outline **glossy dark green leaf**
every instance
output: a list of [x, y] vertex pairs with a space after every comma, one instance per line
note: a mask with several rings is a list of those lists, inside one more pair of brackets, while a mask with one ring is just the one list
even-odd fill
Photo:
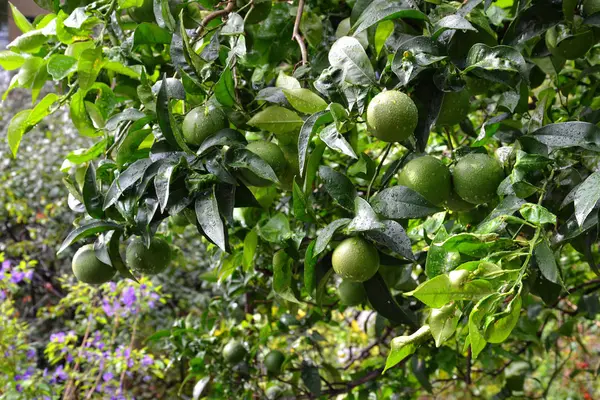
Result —
[[511, 47], [505, 46], [500, 46], [490, 47], [482, 43], [478, 43], [471, 48], [467, 57], [467, 66], [463, 72], [467, 72], [471, 71], [481, 78], [507, 85], [513, 88], [522, 80], [528, 80], [528, 70], [525, 60], [519, 51]]
[[177, 149], [181, 149], [191, 154], [193, 153], [184, 140], [180, 125], [174, 120], [171, 109], [170, 98], [168, 90], [168, 82], [165, 74], [163, 77], [159, 92], [157, 97], [156, 106], [158, 122], [162, 133], [164, 137], [170, 145]]
[[278, 250], [273, 257], [273, 290], [278, 296], [287, 301], [295, 303], [299, 303], [292, 290], [292, 271], [293, 259], [283, 250]]
[[533, 3], [531, 6], [520, 11], [509, 27], [503, 39], [503, 43], [509, 45], [515, 45], [526, 41], [532, 38], [543, 35], [549, 28], [555, 25], [563, 19], [561, 5], [550, 1], [541, 1], [543, 2]]
[[59, 254], [67, 248], [72, 244], [82, 239], [96, 234], [113, 230], [122, 230], [122, 227], [114, 222], [100, 220], [98, 221], [93, 221], [83, 225], [71, 231], [67, 236], [59, 248], [56, 254]]
[[228, 165], [234, 168], [241, 168], [249, 170], [261, 178], [277, 183], [279, 182], [278, 178], [270, 165], [256, 154], [244, 148], [234, 148], [229, 151], [230, 158], [228, 162]]
[[305, 222], [311, 222], [313, 219], [309, 210], [306, 197], [302, 190], [294, 179], [293, 183], [292, 194], [292, 201], [294, 216], [299, 220]]
[[146, 114], [139, 110], [135, 108], [127, 108], [121, 112], [114, 115], [109, 119], [107, 121], [104, 127], [105, 130], [111, 131], [115, 130], [121, 122], [128, 121], [137, 121], [147, 116]]
[[354, 210], [355, 216], [346, 228], [348, 232], [361, 232], [382, 229], [385, 227], [376, 214], [368, 202], [362, 198], [357, 196], [354, 200]]
[[321, 111], [310, 116], [303, 124], [300, 131], [298, 142], [298, 151], [300, 174], [302, 177], [305, 167], [307, 154], [308, 152], [308, 148], [312, 135], [317, 131], [319, 127], [327, 124], [333, 122], [333, 117], [329, 111]]
[[355, 35], [365, 30], [379, 22], [387, 20], [393, 20], [403, 18], [408, 18], [421, 20], [425, 20], [426, 16], [419, 10], [414, 2], [407, 0], [374, 0], [363, 11], [353, 25], [353, 30]]
[[198, 149], [196, 153], [200, 156], [206, 153], [210, 149], [214, 147], [228, 146], [243, 145], [248, 144], [243, 134], [238, 131], [231, 129], [227, 128], [222, 130], [221, 130], [204, 140]]
[[347, 218], [341, 218], [332, 222], [322, 229], [320, 233], [318, 234], [313, 254], [314, 257], [318, 256], [320, 253], [324, 251], [331, 240], [334, 234], [340, 229], [344, 227], [349, 224], [351, 220]]
[[371, 204], [375, 212], [387, 218], [392, 219], [421, 218], [443, 210], [430, 203], [418, 193], [411, 189], [403, 186], [395, 186], [384, 190], [375, 195], [371, 200]]
[[375, 73], [368, 57], [364, 49], [357, 39], [348, 36], [344, 36], [336, 41], [330, 48], [328, 58], [332, 67], [338, 68], [343, 71], [343, 76], [345, 81], [351, 84], [368, 86], [376, 83]]
[[100, 219], [104, 217], [104, 213], [102, 208], [104, 200], [102, 194], [98, 190], [96, 182], [96, 175], [94, 166], [91, 162], [86, 169], [83, 187], [82, 188], [82, 194], [86, 211], [92, 218]]
[[105, 196], [103, 210], [105, 210], [117, 202], [122, 193], [141, 179], [148, 168], [152, 164], [152, 160], [148, 159], [142, 159], [136, 161], [132, 164], [115, 179], [109, 188]]
[[462, 16], [458, 14], [452, 14], [444, 17], [435, 23], [432, 38], [435, 39], [443, 32], [450, 29], [456, 30], [467, 31], [478, 31], [467, 19]]
[[321, 396], [321, 380], [318, 367], [304, 364], [301, 371], [301, 377], [304, 384], [314, 396]]
[[139, 282], [129, 269], [125, 264], [121, 256], [120, 251], [120, 244], [122, 233], [121, 231], [110, 231], [100, 236], [103, 240], [107, 255], [109, 258], [110, 263], [124, 278], [132, 280], [139, 283]]
[[339, 205], [348, 210], [353, 211], [354, 209], [354, 200], [357, 195], [356, 189], [350, 180], [344, 175], [327, 166], [321, 166], [319, 169], [319, 175], [324, 185], [325, 189], [329, 194]]
[[317, 257], [314, 252], [316, 244], [316, 240], [312, 240], [309, 244], [306, 250], [304, 260], [304, 284], [307, 291], [312, 297], [317, 285], [316, 276]]
[[123, 140], [120, 144], [117, 149], [116, 161], [120, 168], [121, 167], [132, 160], [131, 159], [140, 145], [148, 136], [152, 134], [152, 130], [149, 128], [147, 129], [129, 130], [127, 134]]
[[319, 134], [320, 139], [331, 149], [339, 152], [355, 159], [358, 159], [351, 145], [347, 141], [344, 137], [337, 129], [336, 124], [330, 124], [323, 129]]
[[142, 238], [146, 246], [149, 247], [151, 243], [152, 238], [155, 232], [152, 228], [152, 221], [159, 207], [159, 202], [154, 198], [149, 197], [144, 199], [138, 204], [137, 213], [135, 219], [138, 232]]
[[536, 140], [554, 149], [574, 147], [580, 147], [589, 150], [596, 151], [600, 151], [600, 128], [591, 123], [585, 122], [573, 121], [547, 125], [535, 131], [531, 134]]
[[223, 251], [226, 252], [228, 247], [227, 242], [225, 227], [221, 218], [213, 186], [213, 188], [200, 193], [197, 198], [195, 204], [196, 217], [206, 236]]
[[556, 258], [547, 241], [543, 240], [535, 247], [534, 252], [535, 258], [540, 271], [545, 278], [551, 282], [558, 284], [562, 284], [562, 281], [559, 268], [556, 262]]
[[366, 232], [366, 236], [372, 240], [386, 247], [390, 250], [410, 260], [416, 259], [413, 253], [410, 239], [403, 228], [398, 222], [391, 220], [383, 220], [381, 228], [373, 229]]
[[161, 212], [164, 212], [168, 203], [171, 189], [171, 184], [174, 177], [175, 172], [179, 164], [175, 162], [170, 163], [165, 163], [160, 166], [154, 179], [154, 186], [156, 193], [157, 198], [160, 205]]
[[388, 287], [380, 273], [378, 272], [370, 279], [363, 283], [365, 289], [370, 303], [377, 312], [384, 317], [394, 322], [416, 327], [418, 323], [416, 316], [411, 311], [400, 306], [391, 294]]
[[232, 107], [236, 103], [235, 96], [235, 85], [232, 72], [230, 68], [226, 67], [220, 76], [214, 88], [215, 97], [221, 104], [228, 107]]
[[398, 78], [400, 86], [406, 85], [418, 76], [424, 70], [431, 67], [436, 63], [446, 58], [440, 45], [429, 37], [423, 36], [417, 37], [411, 37], [407, 40], [401, 43], [397, 50], [393, 60], [391, 68]]

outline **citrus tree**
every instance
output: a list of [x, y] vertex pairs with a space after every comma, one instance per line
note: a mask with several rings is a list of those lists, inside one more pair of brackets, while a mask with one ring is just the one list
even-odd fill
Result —
[[[186, 374], [180, 386], [197, 398], [328, 397], [348, 393], [362, 398], [375, 391], [380, 398], [443, 390], [446, 384], [501, 398], [524, 391], [546, 396], [564, 363], [565, 337], [579, 340], [592, 328], [599, 308], [598, 219], [600, 192], [600, 101], [595, 95], [600, 84], [600, 4], [598, 0], [468, 1], [357, 0], [237, 1], [114, 0], [53, 2], [37, 1], [50, 12], [30, 22], [13, 7], [14, 20], [23, 33], [0, 54], [0, 66], [17, 71], [8, 89], [30, 89], [33, 107], [19, 111], [8, 126], [7, 139], [14, 156], [28, 130], [63, 106], [81, 135], [95, 138], [94, 146], [70, 154], [62, 168], [70, 207], [81, 215], [57, 252], [86, 240], [73, 257], [73, 274], [82, 282], [92, 284], [162, 272], [173, 258], [169, 233], [191, 224], [205, 240], [211, 266], [202, 276], [220, 290], [195, 316], [191, 314], [171, 330], [158, 332], [150, 340], [168, 339]], [[356, 311], [376, 313], [373, 342], [356, 354], [345, 344], [346, 316]], [[541, 367], [548, 351], [554, 351], [555, 366], [545, 381], [524, 387], [524, 377]], [[42, 87], [51, 80], [58, 90], [38, 99]], [[344, 364], [338, 354], [347, 352]]]

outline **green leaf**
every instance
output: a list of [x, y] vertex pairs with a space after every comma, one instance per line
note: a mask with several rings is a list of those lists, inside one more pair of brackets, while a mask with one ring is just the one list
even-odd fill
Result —
[[468, 30], [477, 32], [477, 29], [465, 18], [457, 14], [448, 15], [437, 21], [434, 27], [433, 32], [432, 38], [437, 39], [441, 33], [447, 30], [451, 29], [455, 30], [468, 31]]
[[231, 167], [247, 169], [261, 178], [266, 179], [275, 183], [279, 183], [279, 181], [271, 166], [259, 156], [252, 152], [244, 148], [235, 148], [228, 152], [230, 159], [228, 163]]
[[131, 78], [138, 79], [140, 78], [140, 73], [128, 66], [118, 62], [112, 61], [107, 61], [102, 64], [102, 68]]
[[528, 80], [528, 69], [525, 60], [519, 51], [511, 47], [503, 46], [490, 47], [482, 43], [477, 43], [471, 48], [467, 57], [467, 66], [463, 72], [466, 73], [471, 71], [481, 78], [496, 82], [505, 84], [512, 88], [516, 87], [520, 80]]
[[8, 71], [17, 69], [21, 67], [25, 63], [26, 59], [23, 55], [18, 54], [8, 50], [0, 51], [0, 65], [3, 69]]
[[316, 244], [316, 240], [312, 240], [309, 244], [307, 248], [305, 253], [304, 264], [304, 282], [306, 290], [309, 293], [312, 297], [317, 285], [316, 278], [316, 267], [318, 259], [314, 251]]
[[292, 283], [292, 267], [293, 261], [284, 250], [278, 250], [273, 257], [273, 288], [274, 292], [285, 300], [289, 301], [300, 304], [294, 295], [291, 287]]
[[83, 202], [87, 213], [92, 217], [96, 219], [100, 219], [104, 217], [104, 213], [102, 207], [104, 200], [102, 194], [98, 190], [96, 182], [96, 172], [92, 162], [87, 166], [84, 179], [84, 183], [82, 189]]
[[235, 85], [233, 79], [233, 75], [231, 69], [227, 66], [221, 74], [219, 79], [215, 85], [214, 90], [215, 96], [218, 101], [223, 105], [228, 107], [232, 107], [235, 103]]
[[319, 175], [323, 182], [324, 188], [329, 194], [339, 205], [348, 210], [353, 211], [354, 209], [355, 199], [357, 195], [356, 189], [350, 180], [344, 175], [327, 166], [319, 166]]
[[156, 101], [156, 107], [158, 123], [165, 140], [172, 146], [183, 150], [188, 153], [194, 154], [185, 142], [181, 131], [181, 127], [179, 123], [175, 121], [172, 113], [170, 101], [175, 89], [173, 88], [169, 89], [172, 85], [170, 86], [165, 74], [163, 77]]
[[170, 45], [172, 38], [172, 34], [166, 30], [152, 23], [147, 23], [145, 22], [138, 25], [134, 33], [133, 38], [133, 46], [144, 45], [148, 44], [150, 45], [161, 44]]
[[384, 373], [391, 368], [415, 352], [419, 344], [427, 338], [431, 333], [429, 325], [425, 325], [410, 336], [403, 336], [395, 337], [391, 342], [391, 349], [386, 361]]
[[20, 111], [14, 115], [9, 124], [7, 130], [7, 138], [8, 144], [11, 150], [13, 157], [16, 157], [17, 152], [22, 138], [30, 126], [27, 122], [32, 111], [33, 110], [27, 109]]
[[301, 87], [300, 82], [294, 77], [285, 74], [284, 72], [280, 71], [277, 77], [275, 84], [276, 87], [284, 89], [300, 89]]
[[290, 228], [290, 224], [288, 219], [285, 214], [279, 212], [269, 219], [269, 220], [266, 224], [259, 226], [258, 233], [263, 239], [271, 243], [281, 243], [285, 241], [290, 238], [292, 233]]
[[294, 178], [292, 191], [294, 192], [292, 194], [293, 202], [292, 200], [293, 208], [293, 212], [295, 217], [299, 220], [305, 222], [311, 222], [313, 219], [309, 208], [307, 204], [307, 200], [302, 189], [298, 185]]
[[245, 146], [247, 143], [246, 139], [244, 135], [238, 131], [231, 129], [227, 128], [221, 130], [207, 138], [203, 141], [197, 151], [197, 156], [202, 156], [214, 147], [230, 146], [240, 145]]
[[89, 90], [96, 81], [103, 64], [102, 48], [95, 48], [93, 49], [88, 49], [83, 51], [78, 61], [77, 68], [79, 86], [81, 90]]
[[93, 221], [79, 227], [71, 231], [67, 236], [61, 245], [57, 253], [59, 254], [75, 242], [84, 238], [100, 233], [108, 231], [118, 230], [122, 230], [121, 226], [113, 222], [99, 220], [101, 221]]
[[381, 222], [382, 227], [373, 229], [366, 232], [366, 236], [372, 240], [386, 247], [392, 251], [410, 260], [414, 260], [415, 257], [412, 251], [411, 241], [404, 229], [398, 222], [391, 220], [385, 220]]
[[99, 136], [94, 126], [85, 106], [85, 98], [87, 91], [80, 89], [71, 97], [70, 108], [70, 117], [74, 125], [81, 135], [91, 137]]
[[452, 266], [451, 261], [458, 253], [448, 251], [441, 246], [434, 244], [442, 242], [448, 238], [448, 233], [443, 225], [437, 232], [428, 250], [426, 259], [425, 272], [428, 278], [432, 278], [439, 275], [449, 272]]
[[487, 234], [460, 233], [452, 236], [440, 243], [435, 243], [438, 245], [449, 251], [454, 251], [476, 257], [482, 257], [495, 250], [499, 250], [507, 248], [513, 245], [513, 240], [506, 238], [501, 238], [496, 234], [491, 233]]
[[379, 56], [387, 40], [393, 32], [395, 26], [393, 21], [386, 20], [388, 21], [383, 21], [378, 24], [376, 29], [374, 41], [375, 51], [376, 49], [376, 55]]
[[20, 31], [24, 33], [34, 30], [34, 26], [29, 21], [10, 1], [9, 4], [12, 13], [12, 17], [15, 24]]
[[[544, 207], [540, 205], [530, 203], [526, 203], [519, 210], [522, 216], [529, 222], [535, 225], [541, 226], [545, 224], [551, 224], [556, 225], [557, 221], [556, 216]], [[600, 193], [599, 196], [600, 199]]]
[[559, 268], [556, 262], [556, 259], [552, 250], [547, 240], [544, 239], [535, 247], [534, 252], [535, 258], [539, 269], [543, 276], [550, 282], [558, 284], [562, 284], [562, 281]]
[[320, 126], [333, 122], [333, 117], [330, 111], [321, 111], [310, 116], [303, 124], [300, 131], [298, 142], [298, 151], [300, 175], [304, 177], [304, 172], [309, 143], [312, 135], [317, 131]]
[[384, 229], [384, 226], [367, 201], [360, 197], [356, 196], [354, 199], [354, 208], [355, 216], [346, 228], [348, 232], [361, 232], [380, 229]]
[[431, 308], [440, 308], [444, 306], [454, 299], [460, 298], [460, 291], [453, 289], [448, 275], [444, 274], [443, 275], [439, 275], [426, 281], [421, 284], [413, 291], [406, 295], [410, 294]]
[[107, 232], [104, 236], [105, 241], [108, 241], [108, 253], [110, 260], [111, 264], [124, 278], [132, 280], [139, 283], [139, 282], [129, 269], [125, 264], [122, 259], [119, 249], [120, 239], [123, 231], [117, 230]]
[[47, 69], [48, 73], [52, 76], [53, 80], [59, 81], [70, 75], [72, 73], [76, 71], [78, 67], [78, 63], [76, 58], [68, 56], [61, 54], [53, 54], [48, 61]]
[[153, 162], [149, 159], [142, 159], [134, 162], [113, 181], [105, 196], [105, 201], [103, 206], [103, 210], [107, 209], [118, 201], [119, 197], [123, 194], [123, 192], [140, 180], [146, 171]]
[[350, 84], [367, 86], [376, 84], [375, 73], [368, 57], [364, 49], [356, 38], [345, 36], [336, 41], [331, 47], [328, 57], [332, 67], [338, 68], [343, 71], [344, 80]]
[[48, 37], [42, 32], [44, 31], [38, 29], [30, 31], [19, 36], [7, 45], [7, 49], [17, 52], [23, 52], [32, 54], [37, 53], [42, 46], [48, 42]]
[[35, 102], [42, 87], [45, 83], [48, 76], [46, 68], [47, 61], [38, 57], [31, 57], [26, 59], [17, 76], [19, 87], [30, 89], [32, 90], [32, 102]]
[[426, 16], [420, 11], [412, 1], [406, 0], [373, 0], [364, 10], [353, 25], [353, 29], [355, 35], [363, 31], [381, 21], [392, 20], [403, 18], [408, 18], [421, 20], [425, 20]]
[[392, 295], [385, 281], [379, 271], [372, 278], [364, 282], [363, 283], [368, 299], [374, 309], [382, 316], [393, 322], [404, 324], [415, 327], [417, 326], [417, 317], [408, 309], [402, 308], [396, 301]]
[[286, 98], [292, 107], [298, 111], [305, 114], [313, 114], [325, 110], [327, 107], [327, 103], [319, 96], [310, 90], [302, 88], [295, 89], [283, 89], [283, 92]]
[[443, 50], [440, 45], [429, 37], [423, 36], [411, 37], [400, 44], [393, 59], [391, 68], [398, 78], [402, 86], [406, 85], [417, 77], [420, 73], [433, 66], [440, 61], [446, 58], [443, 54]]
[[371, 204], [375, 212], [387, 218], [392, 219], [419, 218], [434, 214], [443, 210], [428, 202], [426, 199], [412, 189], [402, 186], [395, 186], [383, 190], [372, 198]]
[[199, 194], [196, 200], [195, 205], [196, 216], [199, 224], [203, 232], [208, 239], [219, 247], [222, 251], [227, 252], [228, 245], [227, 242], [227, 234], [223, 222], [219, 213], [219, 209], [215, 195], [214, 185], [212, 188]]
[[507, 308], [502, 314], [500, 318], [497, 318], [485, 328], [485, 340], [490, 343], [502, 343], [508, 338], [518, 322], [520, 315], [522, 303], [521, 296], [517, 296], [512, 299]]
[[303, 124], [303, 120], [294, 112], [288, 109], [278, 106], [269, 106], [252, 117], [247, 123], [251, 126], [276, 134], [282, 134], [294, 131], [300, 128]]
[[246, 235], [244, 239], [243, 255], [242, 262], [245, 271], [249, 271], [253, 264], [254, 259], [256, 252], [258, 244], [258, 235], [255, 229], [251, 229]]
[[596, 171], [587, 177], [583, 183], [578, 187], [575, 193], [574, 203], [575, 211], [575, 215], [578, 225], [582, 226], [587, 217], [592, 211], [600, 199], [600, 171]]
[[318, 397], [321, 395], [321, 380], [318, 367], [308, 365], [304, 364], [301, 371], [301, 377], [303, 382], [312, 394]]
[[154, 186], [156, 194], [157, 199], [160, 205], [161, 213], [163, 213], [166, 208], [168, 203], [171, 190], [171, 184], [174, 179], [175, 172], [180, 163], [174, 161], [172, 162], [167, 162], [163, 164], [159, 167], [158, 171], [154, 179]]
[[346, 155], [355, 159], [358, 159], [354, 150], [341, 133], [337, 130], [337, 124], [333, 123], [323, 129], [319, 134], [320, 139], [331, 149], [342, 153]]
[[460, 310], [454, 304], [450, 304], [438, 309], [432, 309], [429, 319], [429, 324], [432, 335], [438, 348], [451, 338], [456, 330], [460, 318], [462, 314]]
[[351, 220], [347, 218], [342, 218], [335, 220], [322, 229], [320, 233], [318, 234], [313, 254], [314, 257], [318, 256], [320, 253], [324, 251], [331, 240], [334, 234], [340, 229], [349, 224]]
[[465, 344], [470, 343], [473, 359], [476, 359], [486, 345], [487, 343], [480, 329], [480, 326], [487, 313], [494, 309], [499, 298], [499, 294], [494, 293], [480, 300], [471, 311], [468, 323], [469, 335], [468, 340]]

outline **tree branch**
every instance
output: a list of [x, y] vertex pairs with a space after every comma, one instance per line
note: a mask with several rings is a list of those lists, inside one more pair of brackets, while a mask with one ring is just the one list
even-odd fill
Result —
[[224, 16], [228, 14], [233, 11], [234, 7], [234, 0], [228, 0], [225, 8], [221, 10], [216, 10], [207, 15], [201, 22], [194, 35], [196, 38], [200, 36], [208, 24], [213, 20], [219, 17]]
[[304, 7], [305, 0], [299, 0], [298, 8], [294, 25], [292, 37], [292, 40], [295, 40], [298, 44], [300, 48], [302, 59], [302, 65], [306, 65], [308, 62], [308, 55], [306, 45], [302, 36], [300, 32], [300, 25]]

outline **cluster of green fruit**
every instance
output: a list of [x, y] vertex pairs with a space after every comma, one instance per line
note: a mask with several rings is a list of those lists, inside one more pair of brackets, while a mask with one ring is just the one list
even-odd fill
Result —
[[[248, 354], [248, 352], [244, 346], [240, 341], [232, 339], [223, 347], [222, 356], [226, 362], [232, 365], [238, 364], [244, 360]], [[267, 371], [270, 376], [276, 376], [280, 374], [285, 360], [285, 356], [280, 350], [271, 350], [265, 357], [263, 363]]]
[[[141, 274], [150, 275], [157, 274], [165, 270], [171, 259], [171, 250], [169, 244], [164, 240], [156, 237], [151, 240], [149, 248], [146, 246], [142, 239], [138, 238], [132, 241], [127, 248], [126, 253], [126, 261], [129, 268]], [[96, 254], [93, 244], [87, 244], [78, 249], [72, 260], [72, 270], [76, 278], [80, 281], [89, 284], [101, 284], [110, 281], [114, 276], [116, 272], [115, 267], [100, 260]]]

